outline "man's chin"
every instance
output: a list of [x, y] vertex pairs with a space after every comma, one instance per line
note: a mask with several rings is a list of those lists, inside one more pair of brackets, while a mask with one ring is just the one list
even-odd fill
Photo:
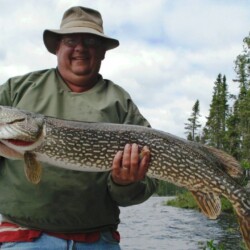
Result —
[[91, 72], [91, 70], [84, 68], [78, 68], [73, 70], [74, 74], [78, 75], [79, 76], [88, 76]]

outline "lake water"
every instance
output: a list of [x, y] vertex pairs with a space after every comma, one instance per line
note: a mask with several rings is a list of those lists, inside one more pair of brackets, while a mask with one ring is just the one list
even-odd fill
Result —
[[121, 223], [119, 227], [119, 230], [121, 234], [121, 244], [122, 250], [152, 250], [156, 249], [165, 250], [203, 250], [209, 240], [214, 240], [214, 244], [222, 243], [225, 250], [241, 250], [242, 239], [238, 229], [238, 225], [234, 216], [225, 214], [221, 215], [218, 220], [209, 220], [198, 211], [182, 209], [169, 206], [164, 206], [162, 203], [171, 197], [151, 197], [149, 200], [139, 205], [121, 208]]

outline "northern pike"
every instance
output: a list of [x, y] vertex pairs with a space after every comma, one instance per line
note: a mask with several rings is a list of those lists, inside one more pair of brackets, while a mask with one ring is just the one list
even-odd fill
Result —
[[140, 126], [119, 124], [81, 122], [58, 119], [10, 107], [0, 106], [0, 155], [12, 159], [24, 159], [26, 176], [32, 183], [39, 183], [41, 175], [41, 163], [46, 162], [60, 168], [79, 171], [110, 171], [114, 156], [118, 150], [122, 150], [127, 143], [136, 143], [141, 147], [146, 146], [150, 149], [151, 157], [150, 164], [147, 175], [154, 178], [166, 181], [190, 190], [204, 215], [211, 219], [216, 219], [221, 212], [221, 205], [220, 196], [227, 198], [232, 204], [236, 212], [241, 232], [247, 247], [250, 250], [250, 193], [239, 181], [244, 175], [244, 171], [233, 157], [219, 150], [201, 144], [188, 141], [165, 132], [150, 128]]

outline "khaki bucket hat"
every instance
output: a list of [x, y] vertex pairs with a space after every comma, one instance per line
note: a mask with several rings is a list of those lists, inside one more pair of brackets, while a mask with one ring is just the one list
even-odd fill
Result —
[[103, 39], [105, 46], [107, 50], [115, 48], [119, 46], [119, 41], [104, 35], [103, 26], [103, 22], [101, 14], [96, 10], [79, 6], [77, 6], [69, 9], [64, 13], [59, 30], [50, 30], [48, 29], [44, 31], [43, 36], [43, 40], [46, 47], [50, 53], [56, 54], [56, 50], [58, 42], [60, 36], [65, 34], [82, 33], [86, 33], [95, 35], [100, 37]]

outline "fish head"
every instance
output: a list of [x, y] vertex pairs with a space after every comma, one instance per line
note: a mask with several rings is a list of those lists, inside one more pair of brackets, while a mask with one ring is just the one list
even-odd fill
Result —
[[43, 130], [44, 116], [25, 111], [20, 110], [12, 107], [0, 106], [0, 140], [14, 140], [26, 142], [35, 142], [40, 136]]

